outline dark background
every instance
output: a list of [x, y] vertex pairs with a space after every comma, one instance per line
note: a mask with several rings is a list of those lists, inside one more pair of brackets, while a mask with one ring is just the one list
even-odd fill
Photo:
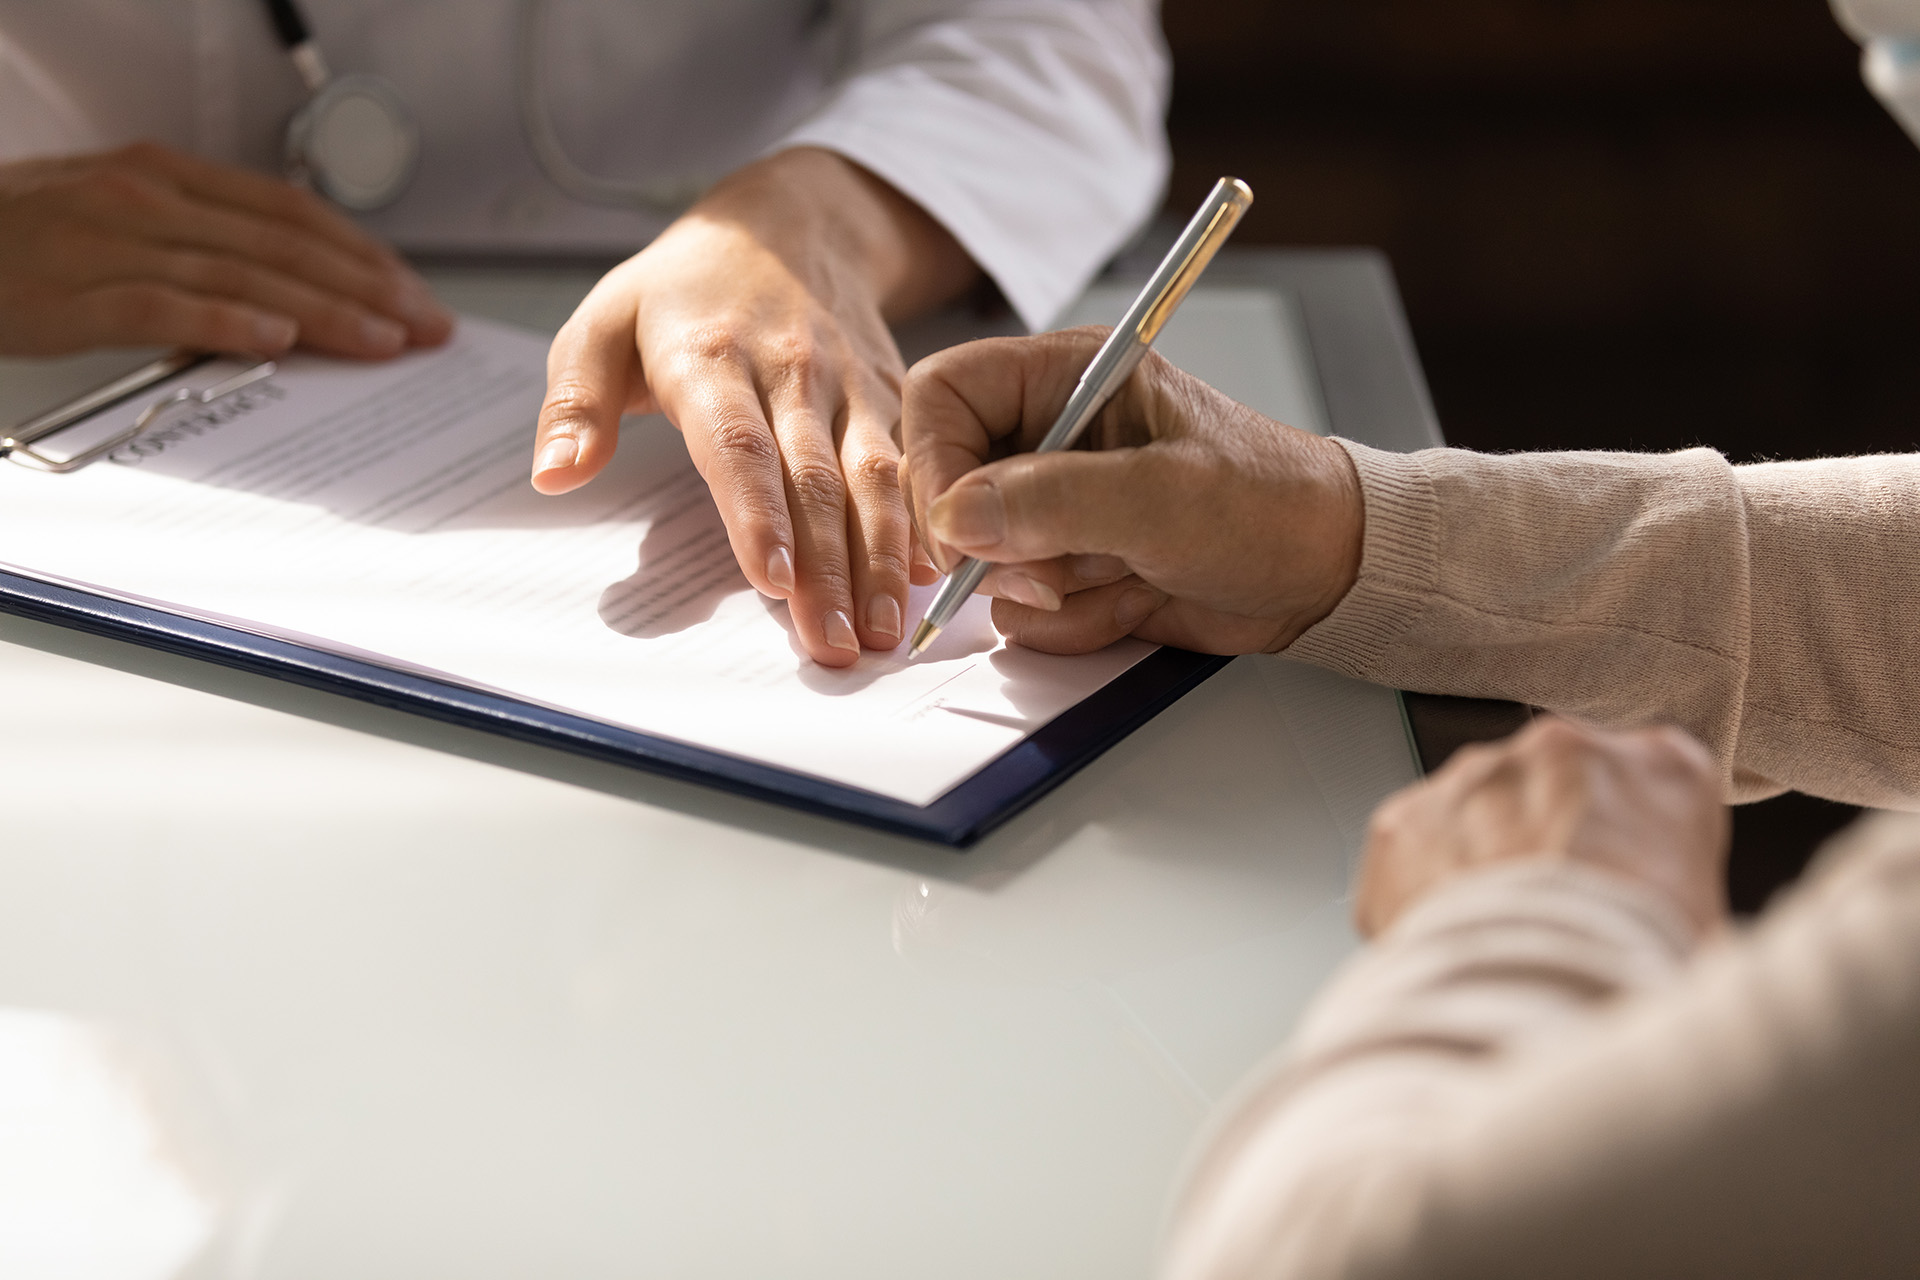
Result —
[[[1236, 239], [1277, 244], [1376, 245], [1391, 256], [1448, 441], [1479, 449], [1716, 447], [1736, 461], [1915, 448], [1912, 385], [1920, 322], [1920, 153], [1859, 82], [1859, 50], [1817, 0], [1164, 0], [1164, 24], [1174, 55], [1172, 211], [1185, 212], [1223, 172], [1246, 178], [1260, 197]], [[1797, 796], [1737, 810], [1733, 894], [1749, 910], [1798, 867], [1805, 851], [1853, 810]]]

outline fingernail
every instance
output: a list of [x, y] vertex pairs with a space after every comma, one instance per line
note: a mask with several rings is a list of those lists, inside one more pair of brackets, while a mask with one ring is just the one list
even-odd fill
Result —
[[879, 595], [870, 600], [867, 611], [869, 629], [877, 635], [897, 639], [902, 633], [901, 610], [897, 601], [891, 595]]
[[396, 322], [379, 316], [365, 316], [360, 321], [360, 333], [363, 346], [369, 350], [379, 352], [397, 352], [406, 343], [406, 330]]
[[782, 591], [793, 591], [796, 582], [792, 554], [786, 546], [778, 546], [769, 554], [766, 569], [766, 575], [771, 585]]
[[1057, 611], [1062, 605], [1060, 596], [1049, 586], [1023, 574], [1011, 573], [1005, 575], [997, 585], [1001, 595], [1024, 605], [1047, 611]]
[[1114, 579], [1126, 575], [1127, 569], [1124, 561], [1118, 557], [1103, 555], [1082, 555], [1071, 558], [1071, 569], [1078, 580], [1088, 582]]
[[962, 546], [983, 547], [997, 544], [1005, 538], [1006, 518], [1003, 498], [996, 485], [989, 482], [960, 486], [941, 496], [932, 506], [929, 514], [934, 533], [944, 542]]
[[826, 641], [831, 647], [858, 653], [860, 646], [849, 617], [844, 611], [834, 610], [826, 614], [823, 619], [823, 630]]
[[578, 458], [578, 442], [570, 436], [560, 436], [552, 439], [538, 452], [534, 467], [534, 475], [570, 468]]
[[298, 326], [292, 319], [284, 317], [263, 315], [256, 318], [253, 323], [256, 344], [262, 349], [278, 351], [291, 347], [297, 338]]
[[1114, 614], [1116, 625], [1125, 631], [1130, 631], [1158, 608], [1162, 601], [1161, 594], [1151, 588], [1135, 587], [1125, 592], [1116, 603]]

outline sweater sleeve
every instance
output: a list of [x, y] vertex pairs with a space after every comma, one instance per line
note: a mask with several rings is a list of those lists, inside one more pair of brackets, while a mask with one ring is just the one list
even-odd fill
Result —
[[1197, 1162], [1175, 1215], [1165, 1273], [1173, 1280], [1354, 1280], [1811, 1275], [1920, 1274], [1920, 1219], [1910, 1209], [1920, 1182], [1920, 1096], [1910, 1086], [1920, 1055], [1920, 821], [1900, 815], [1857, 828], [1826, 874], [1749, 936], [1713, 943], [1692, 957], [1685, 923], [1653, 893], [1605, 873], [1547, 859], [1512, 864], [1459, 879], [1417, 906], [1326, 990], [1287, 1053], [1228, 1109]]
[[1666, 455], [1581, 453], [1492, 456], [1451, 449], [1394, 455], [1343, 441], [1359, 472], [1367, 509], [1360, 580], [1338, 608], [1290, 646], [1289, 656], [1411, 690], [1516, 699], [1607, 727], [1673, 722], [1705, 741], [1720, 763], [1729, 797], [1745, 801], [1792, 787], [1850, 802], [1891, 807], [1920, 806], [1920, 720], [1898, 695], [1920, 657], [1920, 456], [1889, 456], [1733, 467], [1709, 449]]
[[1026, 325], [1043, 329], [1079, 294], [1093, 275], [1153, 210], [1170, 165], [1162, 121], [1168, 93], [1168, 62], [1153, 0], [869, 0], [858, 7], [850, 64], [835, 93], [778, 145], [817, 145], [840, 152], [881, 176], [944, 225], [999, 287]]

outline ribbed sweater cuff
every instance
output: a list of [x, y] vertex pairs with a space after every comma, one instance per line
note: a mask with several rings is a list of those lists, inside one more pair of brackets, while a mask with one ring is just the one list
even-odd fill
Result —
[[1362, 562], [1356, 583], [1330, 614], [1300, 636], [1285, 651], [1286, 656], [1361, 678], [1368, 677], [1390, 644], [1409, 629], [1431, 595], [1437, 578], [1439, 511], [1425, 452], [1409, 454], [1383, 451], [1336, 437], [1334, 441], [1346, 450], [1357, 471], [1364, 501], [1365, 525]]

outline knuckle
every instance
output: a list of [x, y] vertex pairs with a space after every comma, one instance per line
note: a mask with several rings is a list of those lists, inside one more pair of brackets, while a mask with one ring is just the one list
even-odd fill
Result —
[[801, 571], [808, 581], [807, 595], [823, 604], [846, 608], [853, 598], [852, 577], [842, 565], [821, 562], [820, 552], [816, 550], [807, 560]]
[[674, 366], [693, 368], [710, 363], [738, 364], [744, 362], [745, 348], [738, 331], [732, 325], [724, 323], [705, 323], [690, 328], [680, 340], [678, 353], [673, 360]]
[[1557, 718], [1544, 718], [1536, 721], [1531, 733], [1532, 747], [1546, 754], [1558, 757], [1585, 751], [1591, 745], [1589, 734], [1568, 721]]
[[901, 393], [904, 404], [917, 407], [924, 399], [928, 388], [938, 382], [937, 374], [943, 352], [923, 358], [908, 368], [901, 381]]
[[904, 459], [898, 460], [877, 449], [866, 448], [851, 451], [845, 462], [846, 480], [851, 489], [861, 494], [882, 497], [899, 494], [901, 490], [901, 471]]
[[1396, 796], [1384, 801], [1371, 815], [1366, 828], [1366, 844], [1370, 847], [1380, 846], [1388, 842], [1400, 824], [1405, 801]]
[[1485, 743], [1469, 743], [1459, 748], [1449, 757], [1435, 776], [1442, 774], [1458, 775], [1490, 764], [1500, 750], [1496, 745]]
[[787, 330], [764, 335], [760, 341], [761, 353], [765, 361], [780, 369], [806, 373], [817, 367], [819, 352], [817, 345], [808, 336]]
[[819, 351], [811, 345], [790, 335], [777, 335], [763, 340], [755, 354], [755, 363], [764, 385], [778, 388], [788, 401], [809, 405], [817, 399], [824, 385], [831, 381], [830, 373]]
[[569, 420], [592, 420], [602, 415], [605, 399], [589, 384], [569, 379], [556, 382], [549, 387], [539, 416], [543, 422]]
[[706, 425], [705, 434], [713, 451], [736, 461], [757, 467], [773, 468], [779, 465], [778, 448], [768, 428], [756, 418], [742, 411], [719, 414]]
[[797, 505], [813, 511], [844, 511], [846, 496], [845, 483], [838, 466], [808, 458], [789, 461], [787, 472], [788, 484]]
[[1429, 781], [1410, 785], [1390, 795], [1378, 805], [1369, 819], [1367, 830], [1369, 841], [1383, 841], [1391, 839], [1405, 824], [1408, 815], [1432, 785]]

